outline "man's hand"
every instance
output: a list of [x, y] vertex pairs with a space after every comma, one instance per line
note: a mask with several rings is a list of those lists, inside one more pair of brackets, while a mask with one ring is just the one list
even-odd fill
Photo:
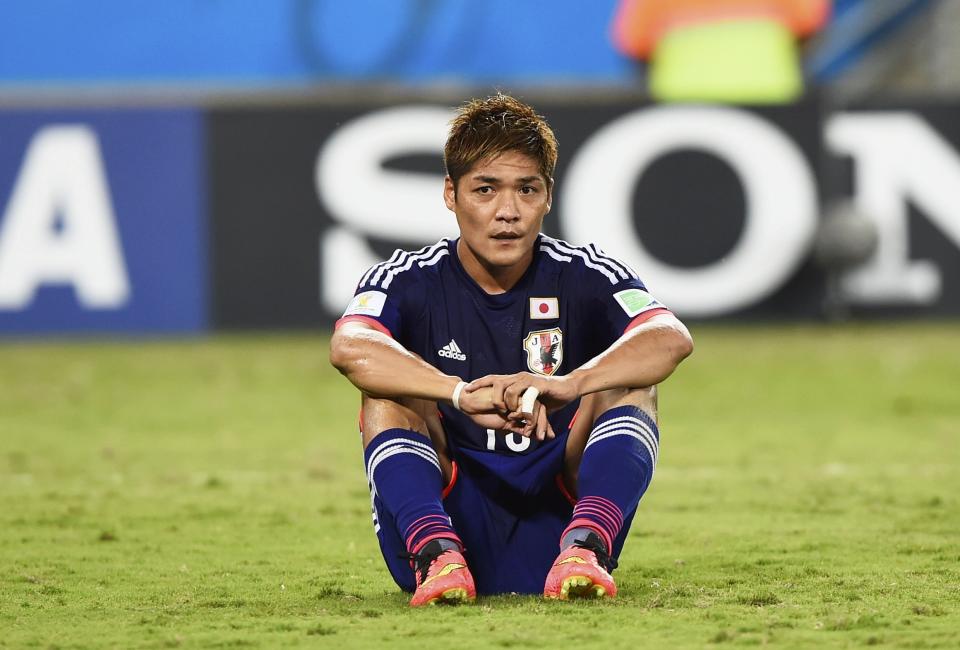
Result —
[[525, 372], [509, 375], [489, 375], [476, 379], [464, 388], [463, 394], [471, 393], [490, 387], [493, 406], [502, 412], [511, 413], [519, 413], [521, 397], [528, 387], [534, 387], [539, 391], [538, 401], [551, 412], [563, 407], [580, 396], [579, 388], [573, 380], [565, 376], [557, 377], [543, 376]]
[[[461, 395], [461, 403], [465, 396], [483, 395], [484, 399], [489, 399], [493, 409], [507, 421], [516, 425], [522, 421], [526, 423], [519, 431], [516, 427], [506, 429], [528, 436], [534, 436], [539, 440], [555, 437], [546, 417], [547, 413], [557, 410], [580, 396], [579, 389], [575, 382], [566, 377], [549, 377], [527, 373], [517, 373], [512, 375], [490, 375], [477, 379], [464, 388]], [[522, 413], [520, 404], [523, 393], [530, 387], [536, 388], [539, 393], [532, 413]]]
[[[489, 387], [468, 392], [466, 386], [459, 396], [459, 404], [460, 410], [471, 418], [475, 423], [484, 428], [511, 432], [526, 436], [530, 435], [538, 421], [533, 418], [523, 418], [519, 416], [512, 418], [508, 418], [508, 413], [494, 406], [492, 399], [493, 392]], [[546, 421], [545, 413], [542, 420]]]

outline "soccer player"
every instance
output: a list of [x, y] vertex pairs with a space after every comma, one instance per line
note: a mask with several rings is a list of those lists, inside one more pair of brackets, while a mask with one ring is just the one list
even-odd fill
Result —
[[361, 430], [375, 529], [385, 562], [399, 587], [414, 593], [410, 605], [471, 601], [477, 593], [541, 593], [551, 598], [615, 596], [617, 588], [611, 576], [639, 502], [654, 473], [658, 452], [656, 388], [693, 349], [686, 327], [649, 293], [632, 268], [591, 245], [575, 246], [539, 232], [552, 203], [557, 144], [549, 125], [529, 105], [500, 94], [464, 105], [453, 121], [445, 149], [444, 203], [455, 214], [461, 236], [410, 252], [397, 250], [389, 260], [369, 268], [331, 338], [331, 361], [362, 393]]

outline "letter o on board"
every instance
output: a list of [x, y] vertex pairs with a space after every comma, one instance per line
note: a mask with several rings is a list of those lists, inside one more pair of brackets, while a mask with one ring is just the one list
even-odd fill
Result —
[[[577, 152], [563, 181], [560, 222], [565, 235], [575, 242], [594, 242], [635, 267], [656, 296], [679, 314], [696, 317], [721, 315], [754, 304], [776, 291], [792, 275], [808, 253], [817, 227], [816, 181], [801, 151], [786, 135], [763, 119], [747, 111], [724, 107], [668, 107], [642, 109], [618, 118], [595, 133]], [[743, 183], [747, 211], [743, 233], [728, 254], [718, 261], [696, 269], [673, 267], [662, 262], [645, 249], [632, 226], [631, 201], [634, 184], [647, 166], [659, 156], [677, 149], [703, 150], [728, 162]], [[690, 179], [690, 191], [696, 191], [695, 179]], [[690, 232], [676, 235], [690, 237]]]

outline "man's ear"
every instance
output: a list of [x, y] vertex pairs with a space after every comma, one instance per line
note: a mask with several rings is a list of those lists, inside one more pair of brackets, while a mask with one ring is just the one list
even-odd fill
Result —
[[451, 177], [447, 175], [444, 181], [444, 192], [443, 190], [445, 204], [448, 209], [455, 212], [456, 196], [456, 187]]
[[555, 184], [553, 178], [549, 178], [547, 188], [547, 213], [549, 213], [552, 207], [553, 195], [553, 191]]

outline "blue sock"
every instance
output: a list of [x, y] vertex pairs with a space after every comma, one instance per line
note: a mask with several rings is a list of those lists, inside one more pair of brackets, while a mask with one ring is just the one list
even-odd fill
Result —
[[578, 500], [570, 523], [561, 536], [561, 547], [565, 548], [584, 535], [578, 529], [588, 529], [597, 533], [605, 543], [607, 552], [612, 554], [614, 543], [623, 527], [624, 517], [635, 510], [652, 477], [658, 453], [659, 433], [655, 422], [642, 410], [633, 406], [621, 406], [608, 410], [597, 418], [587, 442], [578, 473]]
[[397, 523], [399, 533], [405, 541], [408, 552], [417, 553], [431, 540], [452, 540], [461, 551], [463, 544], [452, 527], [449, 517], [443, 508], [441, 500], [443, 481], [437, 454], [426, 437], [411, 431], [397, 428], [387, 430], [376, 436], [367, 447], [364, 453], [368, 481], [373, 495], [378, 496]]

